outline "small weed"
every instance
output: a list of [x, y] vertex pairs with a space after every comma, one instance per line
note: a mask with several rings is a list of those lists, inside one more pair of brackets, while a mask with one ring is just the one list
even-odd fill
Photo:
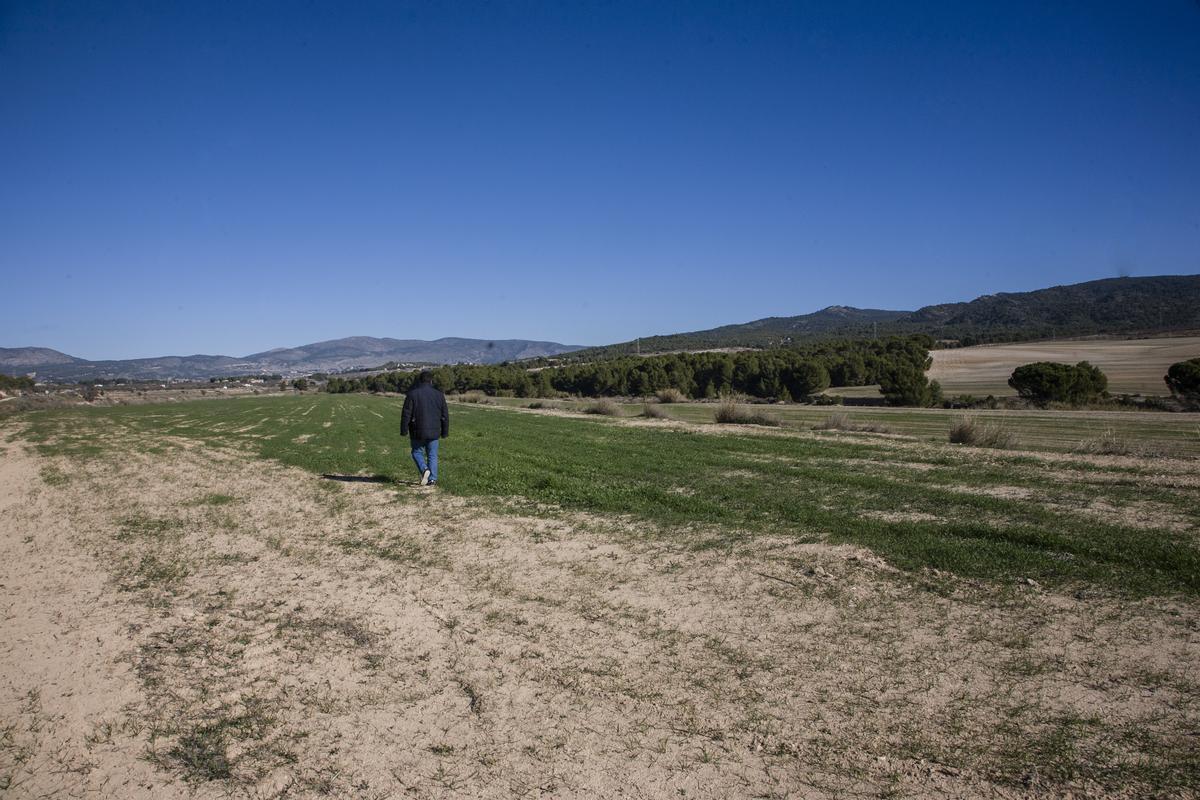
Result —
[[474, 685], [462, 678], [456, 678], [456, 681], [468, 699], [468, 707], [471, 713], [478, 715], [482, 714], [484, 709], [484, 701], [482, 695]]

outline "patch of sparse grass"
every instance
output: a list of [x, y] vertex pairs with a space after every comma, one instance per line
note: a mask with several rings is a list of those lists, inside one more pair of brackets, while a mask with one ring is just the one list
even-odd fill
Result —
[[53, 463], [42, 467], [40, 471], [40, 475], [43, 481], [47, 486], [58, 487], [65, 485], [69, 482], [69, 476]]
[[227, 505], [233, 503], [238, 499], [235, 496], [227, 494], [214, 492], [203, 495], [191, 501], [191, 505], [200, 506], [213, 506], [215, 507]]
[[444, 552], [433, 543], [429, 541], [403, 535], [384, 536], [373, 538], [361, 534], [356, 536], [347, 536], [336, 542], [346, 552], [361, 552], [381, 559], [423, 567], [446, 568], [447, 558]]
[[261, 741], [275, 721], [267, 712], [267, 704], [261, 700], [251, 699], [244, 702], [240, 710], [225, 708], [214, 718], [191, 726], [180, 734], [175, 744], [166, 753], [166, 761], [181, 772], [184, 779], [190, 782], [206, 782], [233, 778], [237, 759], [230, 755], [231, 744], [247, 741]]
[[304, 616], [304, 608], [299, 607], [277, 621], [276, 630], [278, 635], [297, 636], [308, 640], [321, 639], [333, 635], [357, 648], [369, 648], [378, 638], [359, 622], [332, 611], [314, 617]]
[[1012, 433], [997, 423], [983, 422], [974, 417], [964, 415], [956, 420], [951, 427], [949, 433], [949, 442], [971, 446], [1001, 449], [1009, 449], [1015, 445], [1015, 438]]
[[835, 412], [812, 426], [812, 430], [834, 430], [856, 432], [864, 432], [892, 434], [892, 429], [879, 422], [854, 422], [849, 415], [843, 412]]
[[136, 590], [155, 589], [168, 591], [173, 589], [190, 575], [190, 568], [181, 560], [164, 558], [156, 554], [151, 553], [143, 555], [127, 572], [121, 583], [121, 588], [125, 590]]
[[147, 541], [159, 541], [170, 538], [178, 538], [181, 523], [178, 519], [155, 517], [140, 513], [133, 513], [119, 520], [117, 533], [115, 537], [120, 542]]

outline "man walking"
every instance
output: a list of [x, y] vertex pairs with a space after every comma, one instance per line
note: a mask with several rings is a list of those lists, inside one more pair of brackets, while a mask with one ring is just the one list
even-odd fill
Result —
[[402, 408], [401, 435], [410, 435], [412, 457], [420, 474], [420, 485], [437, 485], [438, 471], [438, 450], [439, 438], [448, 436], [448, 407], [444, 394], [432, 385], [432, 373], [427, 369], [420, 373], [418, 382], [407, 394]]

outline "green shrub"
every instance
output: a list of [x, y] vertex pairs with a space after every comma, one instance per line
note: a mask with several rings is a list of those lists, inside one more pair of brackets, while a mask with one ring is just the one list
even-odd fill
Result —
[[783, 370], [780, 377], [786, 391], [793, 398], [797, 399], [806, 398], [818, 393], [829, 387], [830, 383], [830, 376], [828, 371], [821, 363], [814, 361], [805, 361]]
[[907, 363], [902, 363], [888, 368], [880, 378], [880, 391], [889, 405], [926, 407], [941, 403], [941, 387], [936, 381], [931, 382], [927, 379], [923, 368]]
[[1170, 366], [1164, 380], [1173, 395], [1189, 405], [1200, 405], [1200, 358], [1195, 358], [1175, 363]]
[[1018, 367], [1012, 374], [1008, 383], [1023, 398], [1038, 405], [1044, 406], [1051, 402], [1058, 402], [1079, 405], [1098, 400], [1107, 393], [1107, 379], [1103, 372], [1084, 360], [1075, 365], [1052, 362], [1035, 362]]
[[26, 376], [11, 376], [0, 373], [0, 390], [6, 390], [10, 389], [19, 390], [28, 390], [34, 388], [34, 380]]

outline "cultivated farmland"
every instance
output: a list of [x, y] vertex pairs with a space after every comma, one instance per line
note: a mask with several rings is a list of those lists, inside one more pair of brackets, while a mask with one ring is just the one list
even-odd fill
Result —
[[[880, 413], [892, 432], [810, 431], [829, 409], [788, 410], [783, 429], [698, 424], [711, 405], [664, 405], [668, 420], [455, 404], [439, 490], [416, 488], [398, 426], [399, 398], [315, 395], [39, 412], [3, 421], [0, 546], [5, 648], [0, 652], [0, 785], [15, 797], [101, 793], [126, 797], [491, 797], [1192, 796], [1199, 790], [1200, 472], [1195, 418], [1184, 415], [1011, 415], [1020, 450], [962, 448], [946, 444], [949, 413], [862, 409], [848, 419], [863, 425]], [[1068, 453], [1107, 426], [1135, 455]]]
[[1152, 339], [1056, 341], [981, 346], [932, 351], [933, 364], [927, 376], [932, 380], [938, 380], [948, 394], [1003, 395], [1015, 394], [1006, 382], [1014, 369], [1024, 364], [1039, 361], [1050, 361], [1074, 364], [1085, 360], [1100, 368], [1108, 376], [1109, 392], [1150, 395], [1169, 394], [1162, 378], [1171, 364], [1200, 356], [1200, 337], [1190, 336]]

